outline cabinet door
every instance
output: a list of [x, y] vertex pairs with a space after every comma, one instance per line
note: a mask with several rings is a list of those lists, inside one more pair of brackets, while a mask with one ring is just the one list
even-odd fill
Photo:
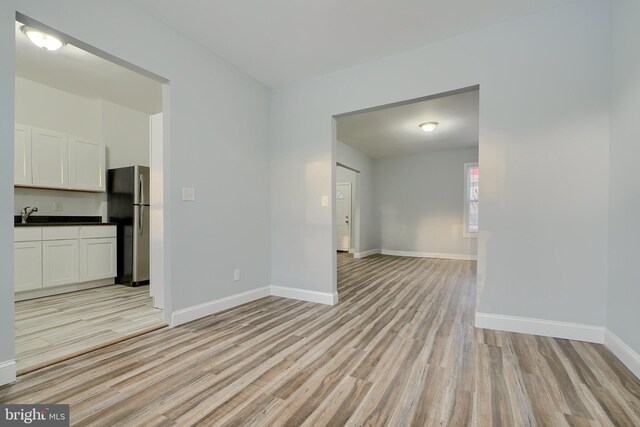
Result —
[[70, 175], [69, 184], [71, 189], [75, 189], [89, 191], [97, 191], [101, 192], [106, 191], [105, 150], [105, 146], [77, 137], [69, 136], [69, 169]]
[[31, 128], [29, 127], [15, 124], [14, 141], [14, 185], [31, 185], [32, 181], [31, 164], [32, 160], [31, 151]]
[[42, 242], [43, 280], [43, 287], [47, 287], [75, 283], [79, 282], [79, 251], [78, 240], [53, 240]]
[[69, 172], [68, 139], [65, 134], [47, 130], [33, 128], [32, 131], [32, 182], [33, 186], [53, 188], [69, 189]]
[[14, 288], [16, 292], [42, 288], [43, 283], [42, 278], [42, 242], [18, 242], [14, 244]]
[[116, 277], [117, 273], [116, 246], [116, 238], [94, 238], [90, 239], [80, 239], [80, 281], [83, 282]]

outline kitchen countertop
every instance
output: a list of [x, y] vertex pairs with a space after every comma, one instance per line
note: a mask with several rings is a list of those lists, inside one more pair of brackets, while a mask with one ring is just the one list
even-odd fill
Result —
[[29, 217], [26, 224], [21, 224], [21, 216], [17, 215], [14, 218], [14, 227], [39, 227], [62, 226], [93, 226], [116, 225], [116, 223], [110, 222], [102, 223], [102, 217], [98, 216], [48, 216], [42, 215]]
[[19, 223], [14, 223], [14, 227], [49, 227], [70, 226], [107, 226], [111, 225], [114, 226], [118, 224], [111, 222], [106, 223], [90, 222], [64, 222], [62, 223], [29, 223], [25, 224]]

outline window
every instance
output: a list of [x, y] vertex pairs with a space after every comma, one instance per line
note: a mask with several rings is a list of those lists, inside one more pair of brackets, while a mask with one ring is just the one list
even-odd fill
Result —
[[473, 237], [477, 236], [478, 230], [478, 215], [479, 193], [479, 168], [478, 163], [467, 163], [465, 166], [465, 195], [464, 218], [464, 229], [463, 233], [465, 237]]

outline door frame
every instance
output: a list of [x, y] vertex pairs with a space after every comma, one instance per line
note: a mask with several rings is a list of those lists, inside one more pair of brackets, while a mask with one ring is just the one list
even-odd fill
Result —
[[[160, 210], [163, 219], [159, 235], [152, 236], [151, 263], [162, 266], [151, 275], [150, 280], [157, 280], [162, 283], [161, 290], [164, 304], [163, 313], [163, 320], [167, 325], [172, 326], [172, 304], [171, 291], [172, 287], [171, 278], [172, 271], [171, 266], [172, 229], [171, 202], [171, 125], [171, 88], [169, 79], [111, 54], [96, 47], [16, 11], [15, 19], [29, 26], [60, 37], [77, 47], [99, 57], [156, 81], [162, 84], [162, 125], [163, 137], [159, 140], [149, 142], [155, 151], [162, 153], [161, 161], [157, 162], [150, 162], [151, 173], [158, 177], [158, 183], [161, 183], [161, 199], [167, 202], [149, 208], [151, 212]], [[13, 104], [15, 107], [15, 93], [13, 93]], [[13, 276], [10, 284], [13, 289]], [[15, 75], [15, 68], [12, 73]]]

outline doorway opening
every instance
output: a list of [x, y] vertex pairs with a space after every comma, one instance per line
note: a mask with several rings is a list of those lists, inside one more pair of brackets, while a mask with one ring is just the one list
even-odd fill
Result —
[[[164, 155], [169, 140], [163, 131], [168, 121], [168, 80], [112, 56], [19, 13], [15, 23], [16, 57], [14, 167], [14, 249], [15, 341], [17, 371], [18, 375], [166, 326], [170, 315], [169, 284], [165, 280], [166, 273], [164, 196], [168, 183]], [[34, 32], [56, 37], [63, 45], [53, 52], [35, 45], [45, 36], [32, 37]]]
[[[479, 161], [479, 85], [467, 88], [334, 116], [334, 183], [336, 195], [333, 223], [335, 227], [334, 249], [338, 257], [334, 266], [337, 287], [340, 291], [340, 275], [338, 265], [355, 267], [357, 263], [340, 261], [345, 257], [359, 259], [382, 255], [391, 256], [462, 260], [478, 260], [478, 236], [480, 228], [479, 199], [480, 166]], [[351, 198], [356, 212], [350, 213], [345, 199], [349, 187], [358, 195]]]

